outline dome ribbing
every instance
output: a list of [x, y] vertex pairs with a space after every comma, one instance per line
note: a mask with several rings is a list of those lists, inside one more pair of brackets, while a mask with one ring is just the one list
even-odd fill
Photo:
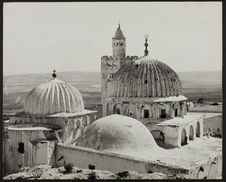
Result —
[[182, 94], [182, 86], [178, 76], [175, 71], [174, 71], [168, 66], [160, 61], [151, 59], [147, 56], [144, 56], [133, 62], [129, 62], [118, 70], [115, 75], [113, 80], [110, 85], [110, 96], [115, 97], [160, 97], [173, 96], [177, 96]]
[[24, 107], [24, 112], [28, 114], [46, 115], [58, 113], [63, 112], [73, 113], [74, 112], [80, 112], [84, 109], [84, 105], [82, 97], [79, 91], [71, 85], [60, 80], [56, 79], [51, 79], [53, 80], [48, 81], [37, 86], [30, 91], [27, 96], [25, 100]]

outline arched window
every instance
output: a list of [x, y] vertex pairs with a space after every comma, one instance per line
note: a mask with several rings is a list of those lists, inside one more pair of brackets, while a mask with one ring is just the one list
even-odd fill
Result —
[[181, 146], [188, 144], [187, 143], [187, 138], [186, 131], [184, 128], [181, 133]]
[[175, 114], [174, 115], [175, 117], [178, 116], [178, 110], [179, 109], [175, 108]]
[[200, 124], [201, 123], [197, 122], [196, 131], [196, 137], [200, 137]]
[[162, 118], [166, 118], [166, 109], [161, 109], [161, 113], [160, 117]]
[[19, 143], [18, 144], [18, 152], [23, 154], [24, 152], [24, 144], [25, 143], [21, 142]]
[[149, 118], [149, 110], [145, 109], [144, 112], [144, 118]]
[[189, 135], [189, 140], [194, 140], [194, 129], [192, 125], [190, 126]]

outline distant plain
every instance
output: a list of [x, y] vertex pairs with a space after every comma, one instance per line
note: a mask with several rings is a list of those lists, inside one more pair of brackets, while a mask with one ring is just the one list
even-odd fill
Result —
[[[184, 94], [188, 99], [190, 101], [197, 103], [198, 98], [204, 98], [206, 103], [222, 102], [222, 71], [211, 71], [209, 72], [186, 72], [178, 73], [183, 86]], [[3, 77], [4, 84], [3, 105], [3, 113], [7, 114], [19, 111], [23, 108], [23, 104], [27, 93], [33, 88], [37, 85], [51, 79], [51, 73], [47, 73], [41, 74], [12, 75]], [[57, 72], [57, 78], [63, 81], [71, 84], [78, 89], [81, 93], [83, 97], [86, 109], [97, 110], [99, 119], [102, 115], [101, 96], [101, 74], [94, 72]], [[204, 125], [205, 130], [211, 127], [215, 130], [221, 126], [222, 117], [218, 116], [217, 118], [212, 119], [208, 119], [205, 126]], [[220, 107], [220, 113], [223, 106], [217, 107], [205, 105], [205, 107], [199, 107], [199, 112], [203, 112], [203, 108], [207, 108], [207, 113], [210, 107], [209, 113], [213, 111], [213, 107], [217, 113]]]

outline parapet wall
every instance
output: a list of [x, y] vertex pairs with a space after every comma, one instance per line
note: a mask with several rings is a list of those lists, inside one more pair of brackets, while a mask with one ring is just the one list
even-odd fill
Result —
[[[138, 56], [127, 56], [123, 59], [121, 60], [133, 60], [138, 59]], [[106, 56], [102, 56], [101, 59], [102, 60], [113, 60], [113, 58], [114, 57], [110, 56], [104, 55]]]
[[[58, 166], [62, 166], [64, 162], [69, 163], [73, 163], [75, 167], [76, 166], [82, 168], [90, 168], [88, 167], [93, 166], [98, 170], [106, 170], [114, 172], [128, 170], [132, 170], [143, 173], [156, 172], [164, 172], [164, 174], [174, 175], [178, 174], [179, 175], [187, 175], [189, 174], [189, 170], [181, 168], [176, 168], [178, 167], [173, 168], [164, 164], [152, 162], [150, 162], [138, 159], [135, 159], [131, 157], [113, 153], [107, 152], [103, 152], [91, 149], [76, 146], [65, 146], [61, 144], [57, 144], [56, 151], [56, 161]], [[59, 159], [63, 159], [61, 160], [59, 162]]]

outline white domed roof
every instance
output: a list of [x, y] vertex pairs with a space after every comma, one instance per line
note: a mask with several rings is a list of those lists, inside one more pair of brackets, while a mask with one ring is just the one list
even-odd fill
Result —
[[121, 115], [114, 114], [116, 115], [111, 115], [97, 120], [90, 125], [88, 127], [79, 139], [77, 145], [79, 146], [86, 147], [98, 150], [105, 150], [114, 152], [131, 151], [140, 151], [145, 149], [149, 149], [157, 147], [157, 145], [152, 135], [146, 126], [145, 126], [139, 121], [133, 118]]
[[110, 85], [111, 86], [110, 90], [111, 90], [110, 96], [117, 97], [160, 97], [173, 96], [177, 96], [182, 94], [182, 86], [178, 76], [175, 71], [165, 64], [157, 60], [153, 60], [148, 56], [144, 56], [133, 62], [130, 62], [121, 67], [116, 73], [114, 78]]
[[79, 91], [71, 85], [62, 81], [58, 79], [52, 79], [33, 88], [28, 94], [25, 100], [24, 107], [24, 112], [28, 114], [46, 115], [58, 113], [63, 112], [73, 113], [74, 112], [80, 112], [84, 109], [84, 105], [82, 97]]

